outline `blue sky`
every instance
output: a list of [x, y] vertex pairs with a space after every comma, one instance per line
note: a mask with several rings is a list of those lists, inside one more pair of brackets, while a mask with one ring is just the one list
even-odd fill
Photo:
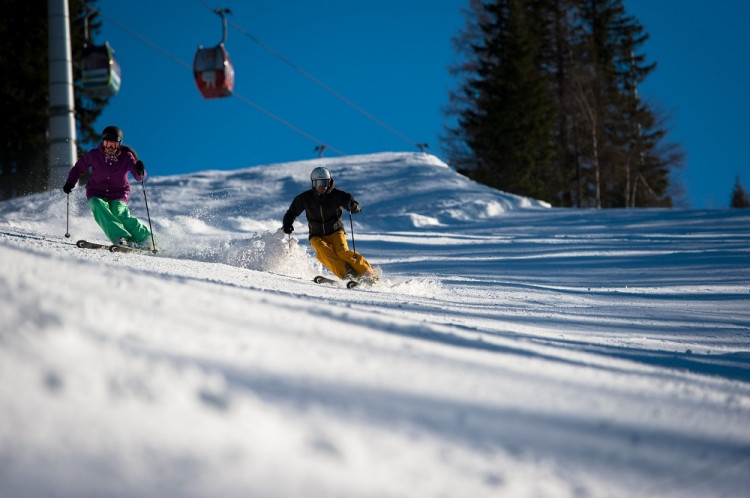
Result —
[[[253, 2], [234, 0], [129, 1], [101, 0], [103, 27], [94, 42], [110, 41], [123, 70], [122, 88], [97, 123], [99, 129], [113, 123], [124, 129], [125, 142], [136, 149], [152, 175], [160, 176], [216, 169], [236, 169], [256, 165], [315, 158], [318, 141], [329, 146], [328, 155], [417, 150], [414, 143], [429, 143], [430, 151], [443, 158], [438, 136], [445, 130], [442, 110], [454, 81], [446, 69], [457, 58], [451, 41], [465, 23], [462, 11], [468, 0], [381, 0], [373, 3], [344, 0]], [[687, 167], [678, 174], [685, 187], [685, 207], [726, 208], [736, 175], [741, 174], [746, 189], [750, 183], [750, 159], [742, 147], [748, 138], [749, 70], [741, 48], [750, 47], [750, 37], [742, 26], [750, 11], [743, 0], [714, 2], [709, 9], [700, 0], [625, 0], [626, 8], [642, 22], [651, 36], [644, 51], [659, 66], [639, 90], [643, 96], [669, 115], [670, 140], [682, 143], [688, 155]], [[245, 31], [229, 26], [227, 45], [236, 73], [235, 97], [205, 101], [198, 92], [190, 68], [198, 45], [213, 46], [221, 40], [221, 19], [206, 6], [231, 8], [230, 22]], [[389, 127], [384, 128], [309, 79], [288, 63], [305, 72]], [[286, 63], [253, 40], [251, 36], [283, 57]], [[151, 46], [122, 28], [123, 26], [150, 42]], [[295, 130], [272, 118], [267, 112], [291, 125]], [[379, 173], [373, 170], [373, 184]]]

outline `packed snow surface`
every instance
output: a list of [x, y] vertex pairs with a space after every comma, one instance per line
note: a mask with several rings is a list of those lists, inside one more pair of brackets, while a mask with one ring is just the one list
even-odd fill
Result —
[[[631, 497], [746, 496], [750, 485], [750, 210], [561, 210], [481, 186], [460, 175], [432, 155], [385, 153], [160, 178], [156, 165], [145, 183], [132, 182], [131, 211], [146, 222], [146, 198], [159, 254], [121, 254], [76, 248], [76, 239], [107, 242], [88, 211], [82, 186], [70, 193], [69, 229], [66, 224], [67, 197], [59, 190], [0, 203], [0, 491], [3, 497]], [[317, 285], [310, 279], [323, 271], [309, 246], [304, 214], [297, 221], [292, 239], [277, 231], [292, 197], [309, 187], [309, 170], [322, 164], [330, 169], [339, 187], [354, 194], [364, 209], [352, 218], [344, 214], [349, 240], [383, 275], [377, 286], [350, 290], [341, 285]]]

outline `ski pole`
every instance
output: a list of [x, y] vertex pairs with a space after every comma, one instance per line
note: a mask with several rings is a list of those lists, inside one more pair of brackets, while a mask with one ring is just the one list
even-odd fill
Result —
[[67, 196], [66, 209], [66, 230], [65, 237], [68, 238], [70, 237], [69, 228], [69, 198], [70, 194], [68, 193], [65, 195]]
[[357, 254], [356, 249], [354, 237], [354, 232], [353, 228], [352, 215], [351, 211], [349, 211], [350, 225], [352, 241], [352, 247], [354, 254], [355, 259]]
[[151, 235], [152, 241], [152, 245], [153, 247], [152, 252], [156, 252], [156, 247], [153, 232], [148, 205], [145, 186], [145, 179], [141, 180], [143, 191], [145, 205], [146, 207], [148, 220], [149, 224], [149, 228]]

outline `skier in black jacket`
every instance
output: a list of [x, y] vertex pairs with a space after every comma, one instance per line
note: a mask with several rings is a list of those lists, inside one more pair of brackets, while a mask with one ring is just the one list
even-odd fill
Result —
[[305, 210], [309, 229], [309, 241], [316, 253], [317, 259], [340, 279], [356, 279], [360, 277], [375, 279], [376, 275], [372, 267], [362, 255], [349, 250], [341, 216], [343, 207], [353, 214], [360, 213], [360, 206], [351, 194], [334, 187], [334, 180], [326, 167], [316, 167], [311, 173], [312, 188], [296, 196], [283, 218], [283, 231], [287, 234], [292, 234], [294, 220]]

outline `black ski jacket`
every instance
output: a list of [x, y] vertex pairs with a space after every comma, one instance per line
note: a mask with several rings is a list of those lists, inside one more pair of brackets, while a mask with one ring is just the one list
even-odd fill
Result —
[[341, 219], [342, 208], [350, 209], [353, 214], [360, 211], [359, 205], [351, 194], [336, 188], [332, 185], [324, 194], [320, 195], [313, 189], [308, 190], [295, 197], [283, 218], [284, 227], [292, 226], [295, 219], [305, 210], [309, 229], [309, 237], [329, 235], [337, 231], [344, 231], [344, 225]]

